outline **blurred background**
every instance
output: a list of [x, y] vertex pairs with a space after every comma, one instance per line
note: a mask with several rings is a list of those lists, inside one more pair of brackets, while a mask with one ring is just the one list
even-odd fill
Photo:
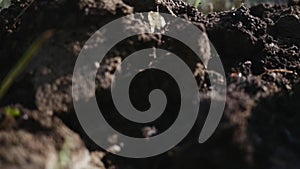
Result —
[[286, 3], [289, 1], [287, 0], [184, 0], [190, 4], [198, 7], [198, 9], [205, 13], [214, 12], [212, 11], [216, 11], [231, 10], [229, 9], [240, 7], [243, 3], [243, 1], [246, 6], [251, 6], [260, 3], [264, 3], [281, 4]]

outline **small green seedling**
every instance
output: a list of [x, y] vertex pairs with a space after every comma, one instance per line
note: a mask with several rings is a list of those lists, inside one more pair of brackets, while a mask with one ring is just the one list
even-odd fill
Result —
[[15, 108], [8, 106], [6, 108], [5, 106], [4, 113], [8, 116], [10, 116], [16, 118], [16, 117], [20, 117], [21, 115], [21, 111], [17, 108]]
[[203, 0], [188, 0], [188, 3], [192, 5], [196, 8], [198, 8], [202, 1]]
[[0, 0], [0, 10], [3, 9], [4, 9], [8, 8], [11, 4], [11, 0]]
[[70, 163], [72, 154], [71, 155], [71, 150], [72, 138], [68, 137], [66, 137], [66, 139], [60, 151], [59, 150], [58, 158], [59, 156], [57, 166], [54, 168], [59, 169], [65, 169], [68, 165]]
[[196, 7], [197, 9], [202, 2], [202, 0], [195, 0], [194, 5], [195, 9]]

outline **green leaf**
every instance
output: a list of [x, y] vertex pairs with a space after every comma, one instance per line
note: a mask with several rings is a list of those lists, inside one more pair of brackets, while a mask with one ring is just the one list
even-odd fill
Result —
[[8, 8], [11, 4], [11, 0], [0, 0], [0, 9], [4, 9]]
[[188, 0], [187, 2], [191, 5], [192, 5], [196, 8], [198, 8], [199, 4], [201, 4], [202, 0]]
[[199, 8], [197, 7], [201, 4], [202, 0], [195, 0], [194, 5], [195, 8]]
[[17, 108], [13, 108], [9, 106], [7, 106], [4, 110], [4, 111], [7, 116], [17, 117], [21, 116], [21, 111]]

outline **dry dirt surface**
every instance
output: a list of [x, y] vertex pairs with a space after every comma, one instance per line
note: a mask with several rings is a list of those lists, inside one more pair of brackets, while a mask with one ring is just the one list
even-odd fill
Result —
[[[137, 168], [152, 169], [164, 168], [177, 169], [181, 168], [232, 169], [266, 169], [300, 169], [300, 83], [300, 8], [298, 2], [282, 5], [259, 4], [250, 8], [245, 7], [223, 12], [203, 14], [184, 2], [172, 0], [62, 0], [48, 1], [12, 0], [12, 6], [0, 12], [0, 52], [1, 64], [0, 79], [3, 79], [34, 40], [47, 30], [54, 30], [55, 34], [42, 48], [23, 73], [18, 78], [0, 103], [0, 154], [0, 169], [24, 168], [69, 169]], [[213, 136], [204, 144], [197, 144], [197, 134], [205, 119], [199, 119], [196, 126], [180, 144], [171, 150], [159, 156], [145, 159], [130, 159], [118, 157], [105, 152], [91, 141], [82, 130], [74, 112], [71, 91], [73, 68], [77, 57], [85, 41], [98, 29], [110, 21], [130, 13], [156, 11], [158, 8], [160, 12], [170, 13], [189, 20], [206, 33], [218, 52], [224, 65], [228, 87], [226, 106], [222, 121]], [[97, 88], [96, 97], [103, 99], [100, 108], [105, 112], [105, 116], [117, 128], [125, 128], [123, 132], [140, 137], [143, 125], [135, 126], [120, 117], [113, 105], [109, 88], [116, 69], [122, 59], [139, 49], [157, 47], [170, 50], [182, 58], [194, 72], [199, 85], [199, 89], [204, 95], [209, 89], [210, 85], [207, 73], [188, 49], [173, 39], [164, 36], [158, 41], [157, 35], [143, 35], [139, 37], [133, 37], [125, 40], [111, 49], [102, 63], [96, 79]], [[174, 101], [166, 112], [172, 112], [178, 109], [178, 96], [171, 91], [177, 89], [168, 82], [155, 83], [149, 74], [146, 82], [137, 81], [136, 92], [133, 99], [137, 107], [144, 108], [148, 106], [143, 100], [145, 91], [169, 85], [166, 91]], [[170, 117], [160, 119], [151, 125], [165, 130], [177, 116], [169, 113]], [[4, 109], [8, 106], [19, 109], [21, 113], [18, 117], [9, 116]], [[204, 99], [201, 104], [201, 113], [205, 113], [209, 105], [209, 100]], [[143, 29], [140, 25], [133, 25], [129, 29]]]

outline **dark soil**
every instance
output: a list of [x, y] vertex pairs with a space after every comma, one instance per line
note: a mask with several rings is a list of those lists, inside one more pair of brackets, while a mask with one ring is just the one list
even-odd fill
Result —
[[[279, 5], [259, 4], [250, 8], [243, 7], [233, 10], [205, 15], [181, 1], [165, 0], [157, 4], [155, 0], [73, 0], [39, 1], [13, 0], [11, 8], [0, 11], [0, 50], [1, 64], [0, 79], [3, 79], [37, 37], [47, 30], [56, 30], [55, 35], [48, 41], [22, 74], [15, 82], [1, 102], [0, 117], [0, 169], [27, 168], [54, 168], [83, 169], [106, 168], [143, 168], [147, 169], [166, 168], [181, 168], [234, 169], [249, 168], [296, 169], [300, 168], [300, 117], [299, 112], [300, 86], [299, 82], [300, 66], [300, 8], [298, 2], [288, 5]], [[76, 59], [85, 41], [97, 30], [106, 23], [124, 15], [136, 12], [154, 11], [158, 9], [162, 12], [173, 12], [176, 16], [188, 19], [206, 33], [218, 52], [225, 67], [228, 82], [226, 107], [221, 123], [212, 137], [204, 144], [197, 143], [198, 133], [205, 119], [199, 118], [197, 124], [187, 137], [179, 145], [168, 152], [159, 156], [145, 159], [127, 159], [106, 153], [89, 139], [82, 130], [73, 109], [73, 102], [71, 94], [72, 74]], [[119, 116], [113, 105], [109, 88], [115, 70], [122, 59], [139, 49], [157, 47], [159, 43], [155, 35], [145, 35], [141, 37], [133, 37], [123, 41], [109, 52], [98, 73], [96, 82], [97, 86], [96, 97], [106, 98], [100, 108], [105, 112], [105, 116], [117, 128], [125, 128], [124, 132], [142, 138], [141, 129], [146, 126], [130, 124]], [[176, 114], [169, 113], [178, 110], [178, 95], [171, 91], [177, 87], [170, 82], [151, 83], [155, 74], [145, 74], [147, 82], [137, 80], [133, 99], [138, 109], [147, 109], [148, 104], [144, 102], [145, 96], [139, 93], [167, 85], [173, 103], [166, 111], [168, 118], [163, 117], [150, 125], [164, 130], [175, 120]], [[167, 37], [163, 37], [160, 48], [169, 49], [180, 57], [194, 70], [200, 91], [204, 93], [210, 88], [206, 73], [199, 69], [199, 62], [187, 48]], [[8, 116], [3, 109], [7, 106], [17, 107], [22, 112], [19, 117]], [[209, 106], [209, 100], [204, 99], [201, 103], [200, 113], [205, 114]], [[130, 29], [142, 29], [143, 26], [137, 26]], [[179, 46], [172, 49], [168, 46]]]

